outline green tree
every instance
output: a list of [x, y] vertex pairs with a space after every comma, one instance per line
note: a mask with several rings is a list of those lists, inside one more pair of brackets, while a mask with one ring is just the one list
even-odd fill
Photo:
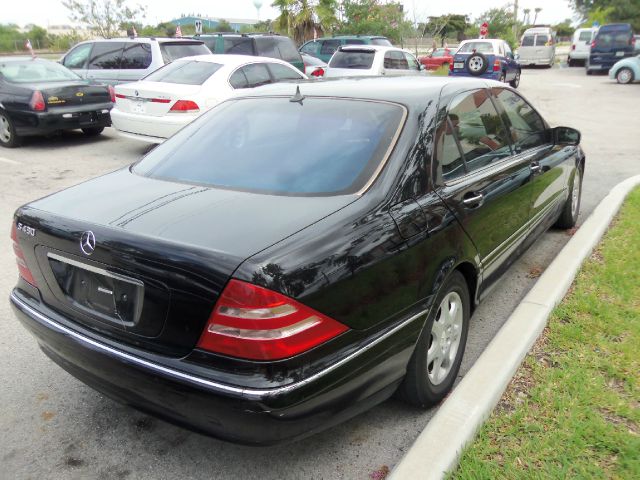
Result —
[[499, 38], [505, 40], [513, 49], [517, 46], [518, 41], [513, 31], [514, 24], [520, 29], [521, 23], [514, 20], [513, 11], [509, 6], [499, 8], [493, 8], [484, 12], [476, 19], [474, 23], [465, 30], [465, 36], [472, 38], [479, 36], [479, 28], [482, 23], [487, 22], [489, 26], [488, 38]]
[[428, 22], [420, 25], [420, 33], [422, 37], [427, 36], [435, 38], [440, 38], [442, 46], [447, 38], [455, 37], [458, 41], [462, 39], [466, 30], [469, 26], [468, 17], [464, 15], [450, 14], [445, 15], [429, 17]]
[[215, 32], [232, 32], [235, 30], [234, 29], [228, 21], [224, 19], [220, 19], [217, 25], [213, 30]]
[[379, 0], [344, 0], [342, 4], [343, 20], [339, 33], [350, 34], [358, 34], [381, 35], [385, 36], [395, 43], [401, 42], [403, 37], [416, 35], [412, 24], [405, 17], [402, 4], [398, 2], [383, 3]]
[[337, 5], [337, 0], [275, 0], [271, 5], [279, 8], [281, 13], [276, 22], [277, 29], [285, 32], [297, 42], [302, 43], [306, 40], [314, 36], [314, 32], [332, 32], [338, 22], [336, 17]]
[[574, 9], [586, 22], [590, 26], [594, 20], [598, 21], [602, 24], [615, 22], [624, 23], [630, 23], [636, 31], [640, 30], [640, 0], [569, 0]]
[[554, 29], [559, 37], [571, 37], [575, 30], [572, 26], [572, 19], [565, 19], [564, 21], [553, 26]]
[[139, 16], [144, 16], [146, 10], [144, 6], [138, 5], [131, 7], [126, 5], [126, 0], [63, 0], [62, 3], [69, 11], [69, 19], [86, 25], [104, 38], [111, 38], [118, 35], [123, 26], [129, 25]]
[[28, 31], [25, 36], [31, 41], [33, 48], [42, 49], [48, 48], [50, 45], [50, 39], [46, 29], [43, 28], [36, 25], [31, 25], [31, 27]]

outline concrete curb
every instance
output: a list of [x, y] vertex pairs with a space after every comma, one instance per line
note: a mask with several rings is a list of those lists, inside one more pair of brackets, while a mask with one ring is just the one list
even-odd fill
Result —
[[423, 479], [440, 479], [457, 465], [460, 454], [465, 445], [472, 441], [477, 431], [494, 408], [524, 358], [543, 330], [553, 309], [565, 296], [583, 262], [597, 245], [628, 194], [634, 187], [640, 185], [640, 176], [634, 176], [616, 185], [594, 210], [541, 276], [459, 384], [441, 406], [389, 477], [390, 480]]

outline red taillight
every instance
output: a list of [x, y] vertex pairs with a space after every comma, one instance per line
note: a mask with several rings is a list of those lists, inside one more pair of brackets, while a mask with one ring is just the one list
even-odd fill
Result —
[[317, 77], [321, 77], [323, 76], [325, 72], [323, 68], [319, 67], [311, 73], [311, 76]]
[[26, 281], [32, 285], [37, 286], [36, 282], [31, 272], [27, 266], [25, 260], [23, 251], [18, 242], [17, 237], [17, 230], [15, 222], [12, 224], [11, 235], [12, 240], [14, 253], [16, 257], [16, 262], [18, 267], [19, 275]]
[[122, 99], [126, 98], [126, 96], [122, 94], [116, 93], [115, 96], [116, 99]]
[[43, 111], [47, 108], [42, 94], [39, 90], [35, 90], [32, 95], [29, 104], [32, 110], [37, 111]]
[[597, 43], [595, 40], [593, 42], [592, 40], [591, 47], [592, 49], [596, 47]]
[[[195, 102], [188, 100], [179, 100], [171, 107], [170, 111], [175, 112], [195, 112], [199, 111], [199, 106]], [[163, 101], [159, 103], [167, 103], [171, 100], [168, 100], [165, 102], [164, 99], [152, 99], [152, 101], [159, 100], [163, 100]]]
[[494, 63], [493, 67], [493, 71], [496, 72], [501, 70], [501, 64], [500, 60], [495, 60]]
[[574, 44], [571, 46], [571, 50], [575, 50], [576, 49], [576, 45]]
[[110, 97], [111, 102], [114, 102], [115, 104], [115, 99], [116, 97], [114, 88], [110, 85], [108, 85], [108, 89]]
[[256, 360], [276, 360], [293, 356], [317, 346], [348, 330], [344, 325], [284, 295], [250, 283], [232, 279], [226, 287], [217, 302], [198, 343], [198, 348], [235, 357]]
[[454, 68], [454, 65], [453, 60], [449, 65], [449, 71], [452, 72], [453, 72]]

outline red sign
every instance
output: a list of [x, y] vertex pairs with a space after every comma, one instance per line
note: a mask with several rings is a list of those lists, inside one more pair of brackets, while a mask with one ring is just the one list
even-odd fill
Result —
[[480, 30], [480, 35], [484, 37], [488, 34], [488, 28], [489, 26], [487, 22], [485, 22], [481, 25]]

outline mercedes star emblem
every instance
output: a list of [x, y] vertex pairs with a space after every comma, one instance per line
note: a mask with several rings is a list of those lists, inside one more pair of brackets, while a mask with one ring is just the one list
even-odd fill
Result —
[[80, 246], [82, 251], [85, 255], [90, 256], [94, 252], [96, 245], [95, 234], [91, 231], [86, 231], [81, 235]]

